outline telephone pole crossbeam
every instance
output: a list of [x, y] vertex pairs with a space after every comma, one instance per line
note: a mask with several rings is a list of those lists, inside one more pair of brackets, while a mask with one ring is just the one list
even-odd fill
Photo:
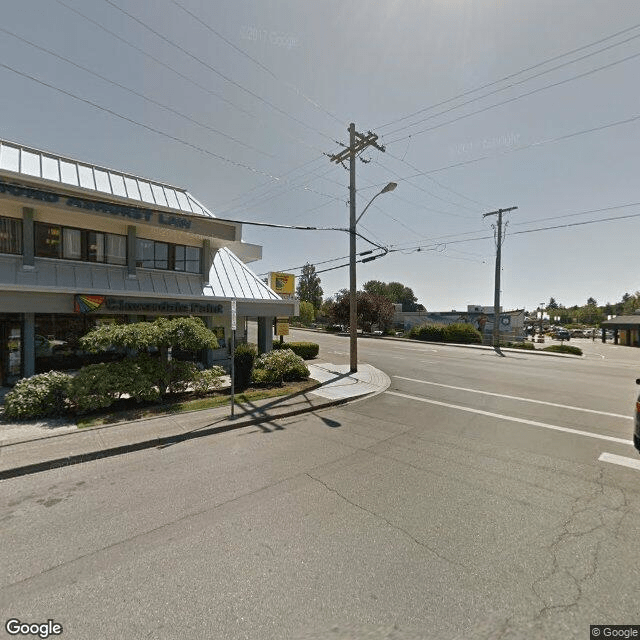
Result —
[[497, 215], [496, 244], [495, 286], [494, 295], [494, 319], [492, 337], [493, 347], [498, 355], [504, 356], [500, 348], [500, 314], [501, 310], [500, 303], [500, 287], [501, 265], [502, 229], [502, 215], [518, 208], [516, 205], [508, 208], [500, 209], [483, 214], [483, 218], [490, 216]]

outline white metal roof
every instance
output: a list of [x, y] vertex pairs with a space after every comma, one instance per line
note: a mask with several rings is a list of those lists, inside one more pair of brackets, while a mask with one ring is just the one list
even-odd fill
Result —
[[214, 217], [212, 213], [185, 190], [125, 173], [90, 164], [0, 139], [0, 171], [13, 173], [72, 187], [79, 187], [100, 193], [127, 199], [138, 205], [142, 203], [170, 208], [186, 213]]

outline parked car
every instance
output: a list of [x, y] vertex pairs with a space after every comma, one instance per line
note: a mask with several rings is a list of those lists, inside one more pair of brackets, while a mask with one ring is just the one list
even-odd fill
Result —
[[554, 339], [561, 340], [570, 340], [571, 336], [568, 330], [564, 329], [557, 329], [552, 335], [553, 340]]
[[[640, 453], [640, 393], [636, 400], [635, 415], [635, 421], [634, 444], [636, 448]], [[637, 384], [640, 385], [640, 377], [636, 381]]]

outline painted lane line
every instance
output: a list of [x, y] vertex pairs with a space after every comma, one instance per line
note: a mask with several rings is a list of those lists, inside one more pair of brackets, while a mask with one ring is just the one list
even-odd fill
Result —
[[640, 460], [626, 457], [605, 452], [600, 455], [598, 460], [603, 462], [607, 462], [635, 469], [640, 470]]
[[527, 398], [489, 392], [449, 385], [421, 380], [398, 376], [393, 377], [404, 380], [418, 383], [436, 386], [457, 390], [503, 398], [533, 403], [579, 411], [612, 417], [633, 420], [632, 416], [617, 414], [573, 406], [543, 401]]
[[408, 399], [467, 412], [524, 424], [573, 434], [605, 440], [628, 445], [634, 445], [631, 440], [585, 431], [534, 421], [501, 414], [494, 413], [472, 408], [438, 401], [388, 390], [384, 393]]

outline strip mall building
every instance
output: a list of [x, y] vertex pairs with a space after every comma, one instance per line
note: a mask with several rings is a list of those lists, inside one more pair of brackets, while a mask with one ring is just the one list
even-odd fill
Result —
[[199, 355], [205, 364], [228, 362], [232, 299], [237, 301], [237, 340], [246, 339], [246, 318], [258, 318], [258, 346], [261, 353], [271, 349], [274, 317], [297, 315], [296, 301], [280, 297], [247, 268], [246, 263], [261, 259], [261, 247], [241, 242], [242, 225], [219, 220], [185, 190], [0, 140], [0, 384], [11, 384], [22, 377], [53, 368], [72, 366], [82, 355], [77, 340], [93, 327], [104, 323], [152, 320], [160, 316], [198, 316], [218, 334], [219, 348]]

